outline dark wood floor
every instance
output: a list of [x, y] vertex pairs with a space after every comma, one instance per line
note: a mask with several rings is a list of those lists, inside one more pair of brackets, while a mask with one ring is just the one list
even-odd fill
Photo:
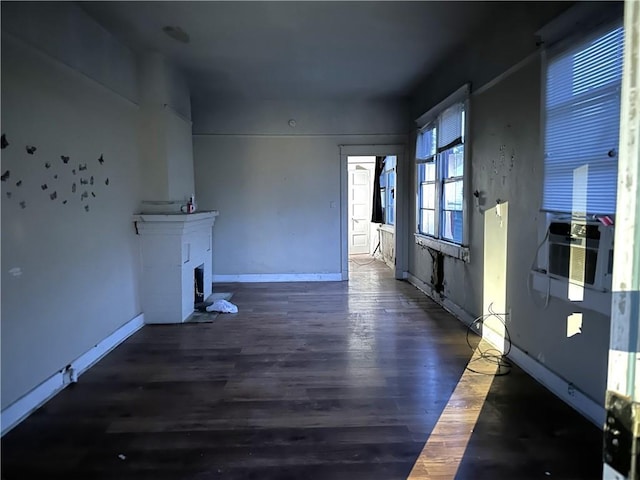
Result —
[[[7, 480], [30, 479], [305, 479], [407, 479], [432, 432], [437, 436], [442, 429], [435, 428], [446, 405], [457, 406], [452, 397], [472, 353], [465, 341], [465, 327], [410, 285], [393, 279], [387, 266], [377, 262], [368, 265], [362, 256], [352, 266], [351, 282], [226, 285], [214, 288], [218, 291], [233, 289], [238, 315], [221, 315], [211, 324], [146, 326], [81, 377], [79, 383], [65, 390], [2, 439], [2, 478]], [[422, 470], [413, 478], [506, 479], [601, 479], [601, 432], [516, 367], [509, 375], [489, 379], [467, 376], [464, 385], [478, 406], [479, 416], [467, 445], [468, 428], [449, 411], [446, 424], [466, 431], [466, 438], [431, 438], [443, 451], [461, 449], [461, 463], [453, 455], [420, 459]], [[488, 393], [474, 386], [486, 383]], [[448, 466], [445, 472], [430, 464]], [[464, 422], [464, 404], [459, 419]]]

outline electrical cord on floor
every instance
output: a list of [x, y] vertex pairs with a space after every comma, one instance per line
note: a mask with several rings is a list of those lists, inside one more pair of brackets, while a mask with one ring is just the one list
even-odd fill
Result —
[[352, 258], [350, 258], [348, 262], [353, 263], [357, 265], [358, 266], [365, 266], [369, 265], [373, 263], [377, 260], [376, 258], [372, 258], [372, 260], [365, 262], [361, 263]]
[[[467, 344], [472, 351], [479, 350], [479, 356], [469, 362], [466, 369], [474, 373], [486, 375], [499, 376], [503, 376], [510, 373], [512, 364], [506, 359], [511, 350], [512, 344], [509, 332], [502, 314], [494, 312], [491, 303], [488, 307], [489, 313], [478, 317], [469, 324], [466, 333], [466, 338]], [[506, 350], [502, 353], [498, 349], [492, 348], [484, 350], [480, 350], [480, 343], [476, 348], [472, 345], [469, 339], [469, 332], [477, 333], [483, 325], [486, 318], [495, 317], [502, 323], [505, 333]], [[472, 362], [476, 362], [482, 360], [497, 365], [497, 372], [483, 372], [470, 367]]]

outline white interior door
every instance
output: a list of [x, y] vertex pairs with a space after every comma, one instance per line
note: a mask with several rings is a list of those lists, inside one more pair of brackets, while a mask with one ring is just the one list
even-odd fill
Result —
[[370, 234], [371, 204], [372, 200], [371, 193], [371, 175], [369, 170], [357, 165], [349, 165], [348, 185], [349, 199], [349, 227], [348, 231], [349, 245], [349, 254], [362, 254], [369, 253], [370, 249]]

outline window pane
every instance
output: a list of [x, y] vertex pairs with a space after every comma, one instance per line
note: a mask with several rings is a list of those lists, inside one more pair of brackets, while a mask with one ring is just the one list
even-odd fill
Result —
[[443, 204], [443, 208], [446, 210], [457, 210], [462, 211], [463, 203], [463, 180], [458, 181], [445, 183], [444, 185]]
[[386, 223], [393, 225], [395, 222], [395, 197], [394, 199], [395, 191], [394, 187], [387, 189], [387, 196]]
[[442, 237], [453, 242], [461, 244], [462, 240], [463, 215], [461, 211], [453, 211], [445, 210], [442, 214]]
[[424, 180], [427, 181], [435, 181], [436, 177], [436, 173], [435, 162], [424, 163], [424, 176], [425, 174]]
[[435, 184], [431, 184], [425, 184], [421, 185], [422, 198], [421, 199], [421, 208], [435, 209]]
[[445, 178], [463, 176], [464, 170], [464, 147], [462, 144], [442, 153], [441, 156], [443, 160]]
[[387, 156], [385, 159], [384, 166], [385, 170], [390, 170], [395, 169], [396, 165], [396, 156]]
[[429, 210], [421, 209], [421, 218], [420, 223], [421, 229], [421, 233], [423, 233], [431, 235], [435, 235], [435, 210]]

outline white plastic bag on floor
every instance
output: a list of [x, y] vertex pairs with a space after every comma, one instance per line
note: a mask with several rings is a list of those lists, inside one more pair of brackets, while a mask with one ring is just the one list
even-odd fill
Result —
[[216, 301], [212, 304], [206, 307], [206, 311], [209, 312], [232, 313], [237, 313], [238, 309], [236, 305], [226, 300], [221, 299]]

